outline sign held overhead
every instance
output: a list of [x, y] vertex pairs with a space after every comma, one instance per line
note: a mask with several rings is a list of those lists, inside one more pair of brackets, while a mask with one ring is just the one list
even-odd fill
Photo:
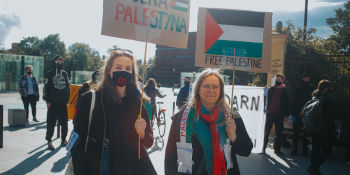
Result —
[[141, 41], [149, 42], [170, 47], [187, 48], [188, 33], [189, 25], [189, 0], [104, 0], [103, 8], [102, 35], [117, 37]]
[[236, 10], [199, 8], [197, 29], [196, 56], [195, 65], [201, 67], [205, 67], [231, 69], [253, 72], [269, 72], [270, 68], [271, 47], [272, 17], [272, 13], [266, 12], [259, 12]]

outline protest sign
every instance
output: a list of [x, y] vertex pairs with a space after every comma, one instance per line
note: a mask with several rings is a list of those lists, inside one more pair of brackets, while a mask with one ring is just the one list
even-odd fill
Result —
[[103, 9], [102, 35], [117, 37], [141, 41], [150, 42], [156, 44], [180, 48], [187, 48], [188, 33], [189, 27], [189, 0], [104, 0]]
[[272, 13], [266, 12], [259, 12], [236, 10], [199, 8], [197, 31], [196, 52], [195, 65], [201, 67], [205, 67], [231, 69], [253, 72], [269, 72], [270, 68], [271, 48], [271, 37], [272, 27], [271, 23], [272, 19]]
[[[267, 94], [267, 88], [262, 87], [240, 86], [235, 86], [234, 88], [235, 94], [233, 100], [233, 108], [237, 109], [243, 120], [247, 131], [253, 143], [253, 148], [252, 153], [261, 153], [263, 148], [264, 131], [265, 121], [265, 101]], [[229, 104], [232, 101], [230, 93], [232, 89], [232, 85], [225, 85], [226, 99]]]

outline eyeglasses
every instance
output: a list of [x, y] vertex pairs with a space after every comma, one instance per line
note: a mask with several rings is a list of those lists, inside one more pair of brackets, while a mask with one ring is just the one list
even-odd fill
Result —
[[212, 86], [205, 84], [206, 85], [201, 85], [201, 87], [207, 90], [210, 90], [211, 88], [215, 90], [221, 87], [217, 85], [212, 85]]

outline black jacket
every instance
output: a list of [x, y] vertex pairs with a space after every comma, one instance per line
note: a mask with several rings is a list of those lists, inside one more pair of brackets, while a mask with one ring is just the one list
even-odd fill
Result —
[[188, 102], [189, 92], [190, 87], [185, 85], [185, 86], [181, 88], [177, 96], [176, 102], [176, 106], [180, 109], [182, 107]]
[[[236, 154], [246, 157], [250, 155], [253, 145], [251, 140], [246, 130], [242, 118], [237, 118], [233, 120], [235, 120], [236, 126], [236, 139], [234, 143], [231, 143], [231, 157], [235, 168], [228, 170], [228, 175], [240, 175], [239, 166], [237, 161]], [[165, 175], [174, 175], [178, 174], [177, 170], [178, 166], [177, 161], [177, 151], [176, 142], [180, 142], [180, 136], [179, 132], [180, 122], [185, 108], [173, 116], [173, 121], [171, 127], [165, 154]], [[192, 174], [195, 174], [199, 172], [200, 163], [203, 158], [203, 149], [196, 135], [192, 135], [192, 151], [193, 149], [192, 159], [194, 162], [192, 169]], [[202, 167], [200, 175], [206, 175], [207, 173], [205, 169], [205, 163]]]
[[[288, 116], [290, 114], [289, 97], [287, 88], [283, 87], [282, 88], [282, 94], [280, 102], [280, 106], [279, 115], [284, 116]], [[274, 93], [277, 88], [273, 86], [274, 87], [269, 88], [268, 91], [268, 104], [267, 108], [268, 110], [269, 106], [271, 103], [273, 96]]]
[[299, 117], [301, 110], [307, 101], [311, 100], [312, 94], [313, 89], [310, 84], [302, 80], [301, 80], [299, 84], [294, 90], [292, 96], [291, 114], [297, 117]]
[[60, 104], [67, 104], [69, 100], [70, 92], [68, 74], [63, 70], [59, 71], [56, 69], [51, 69], [47, 74], [45, 81], [44, 91], [43, 98], [47, 103]]
[[[71, 153], [73, 161], [74, 170], [76, 175], [97, 175], [101, 174], [102, 169], [101, 169], [103, 154], [105, 133], [108, 126], [109, 127], [110, 151], [110, 175], [136, 175], [140, 174], [151, 175], [157, 174], [150, 160], [146, 151], [146, 148], [150, 148], [153, 144], [153, 132], [150, 126], [149, 118], [146, 110], [143, 107], [142, 116], [146, 121], [147, 125], [145, 133], [145, 138], [141, 141], [141, 145], [140, 149], [141, 153], [141, 160], [138, 159], [138, 136], [134, 127], [134, 124], [138, 116], [139, 108], [139, 103], [128, 101], [122, 112], [116, 103], [111, 102], [111, 95], [105, 92], [107, 90], [100, 90], [96, 92], [96, 100], [90, 127], [89, 141], [86, 140], [88, 127], [89, 116], [92, 93], [90, 92], [84, 93], [79, 100], [77, 106], [77, 112], [75, 118], [75, 127], [74, 129], [79, 135], [80, 140], [78, 140], [76, 145], [72, 148]], [[115, 113], [115, 108], [118, 108], [123, 115]], [[87, 141], [87, 149], [85, 154], [84, 149]]]

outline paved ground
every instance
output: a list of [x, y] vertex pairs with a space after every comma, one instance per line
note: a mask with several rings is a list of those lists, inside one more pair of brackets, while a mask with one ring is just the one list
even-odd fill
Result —
[[[35, 175], [42, 174], [63, 174], [66, 166], [69, 159], [64, 148], [59, 147], [60, 139], [55, 139], [54, 144], [57, 148], [53, 151], [48, 151], [45, 139], [46, 125], [46, 114], [47, 110], [44, 102], [40, 100], [37, 106], [38, 109], [37, 116], [40, 122], [36, 123], [30, 122], [30, 126], [24, 127], [9, 127], [7, 120], [8, 115], [7, 110], [14, 108], [23, 108], [19, 95], [16, 93], [2, 93], [0, 96], [0, 104], [4, 106], [4, 129], [3, 136], [4, 147], [0, 149], [0, 175], [16, 175], [31, 174]], [[307, 168], [309, 162], [308, 158], [300, 156], [293, 157], [289, 156], [285, 156], [281, 158], [272, 153], [272, 150], [268, 149], [267, 155], [253, 154], [246, 158], [238, 157], [242, 175], [278, 175], [282, 174], [295, 175], [306, 175], [305, 169]], [[327, 162], [320, 168], [324, 175], [350, 175], [350, 166], [344, 164], [341, 160], [343, 154], [337, 150]], [[148, 151], [152, 161], [156, 169], [160, 175], [164, 174], [164, 150], [154, 147]], [[158, 101], [164, 101], [164, 106], [167, 110], [167, 132], [168, 134], [171, 123], [170, 117], [172, 114], [172, 106], [174, 99], [172, 89], [162, 89], [167, 96], [163, 99], [158, 99]], [[69, 129], [73, 128], [71, 122], [69, 122]], [[167, 133], [165, 135], [164, 140], [167, 141]], [[163, 145], [157, 140], [159, 147]], [[157, 136], [157, 130], [155, 130], [155, 136]], [[282, 150], [287, 153], [290, 150]], [[54, 136], [56, 137], [56, 132]]]

